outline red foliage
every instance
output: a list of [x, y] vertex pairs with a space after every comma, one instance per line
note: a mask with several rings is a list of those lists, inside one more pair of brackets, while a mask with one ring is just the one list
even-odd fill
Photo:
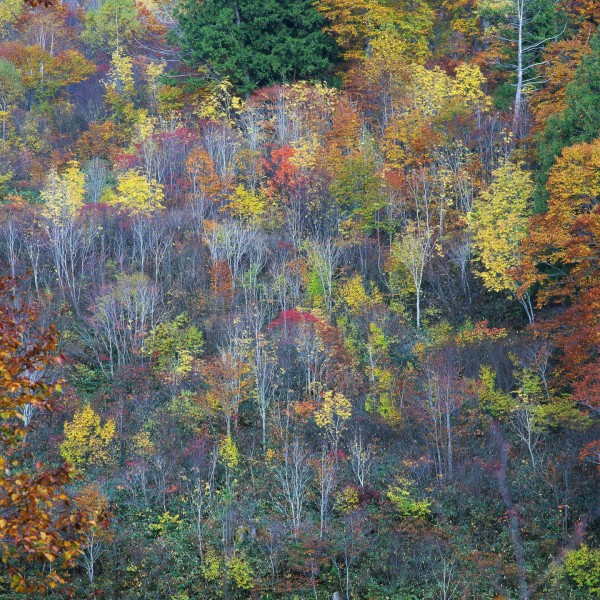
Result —
[[304, 312], [292, 309], [281, 312], [278, 318], [270, 322], [267, 327], [269, 329], [280, 327], [295, 326], [299, 324], [312, 323], [317, 323], [321, 321], [314, 315], [309, 312]]
[[292, 163], [291, 158], [295, 155], [295, 150], [288, 146], [283, 146], [279, 148], [271, 148], [269, 158], [262, 160], [262, 165], [268, 178], [268, 183], [266, 191], [269, 196], [279, 196], [285, 200], [289, 200], [293, 199], [298, 195], [303, 179], [299, 168]]

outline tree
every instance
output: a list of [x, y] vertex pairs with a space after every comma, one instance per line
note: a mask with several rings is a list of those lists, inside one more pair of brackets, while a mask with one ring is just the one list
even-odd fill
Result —
[[[96, 564], [106, 544], [110, 541], [111, 537], [110, 533], [106, 527], [94, 524], [87, 529], [82, 547], [83, 553], [82, 562], [87, 574], [90, 585], [93, 585], [95, 576]], [[108, 510], [108, 498], [100, 490], [96, 482], [86, 486], [78, 495], [75, 500], [77, 506], [81, 510], [95, 523], [102, 520], [106, 517]]]
[[275, 469], [275, 480], [279, 483], [282, 499], [278, 504], [279, 508], [289, 519], [295, 536], [298, 536], [307, 501], [308, 489], [312, 476], [309, 452], [297, 437], [292, 441], [285, 441], [282, 462]]
[[[579, 142], [591, 142], [600, 135], [600, 87], [598, 83], [600, 79], [600, 28], [591, 38], [589, 44], [590, 51], [585, 56], [575, 72], [575, 76], [566, 89], [566, 107], [562, 113], [552, 116], [548, 121], [542, 134], [539, 139], [538, 147], [540, 158], [541, 173], [539, 177], [541, 184], [545, 183], [548, 171], [560, 155], [563, 148]], [[545, 209], [545, 202], [538, 208]], [[548, 197], [544, 190], [543, 196]]]
[[584, 543], [579, 549], [569, 551], [566, 555], [564, 563], [564, 572], [576, 585], [580, 589], [586, 594], [590, 594], [590, 596], [596, 596], [600, 595], [600, 549], [596, 548], [590, 548]]
[[398, 264], [403, 266], [408, 272], [411, 278], [416, 297], [416, 326], [419, 330], [421, 326], [421, 300], [424, 271], [434, 249], [434, 241], [427, 227], [422, 228], [419, 222], [409, 222], [405, 233], [395, 240], [390, 253], [390, 270], [394, 270]]
[[191, 323], [187, 314], [183, 312], [172, 321], [161, 323], [151, 333], [147, 351], [152, 355], [155, 362], [154, 369], [170, 382], [173, 388], [177, 388], [179, 382], [187, 377], [192, 371], [194, 363], [202, 352], [204, 341], [202, 333]]
[[64, 423], [64, 432], [65, 438], [60, 447], [61, 456], [69, 463], [79, 469], [84, 467], [97, 466], [103, 466], [109, 463], [111, 459], [110, 447], [115, 433], [115, 419], [108, 419], [103, 426], [100, 417], [89, 404], [82, 409], [76, 412], [72, 421]]
[[497, 28], [493, 27], [491, 31], [499, 31], [500, 35], [492, 35], [497, 39], [508, 44], [511, 63], [507, 66], [515, 73], [515, 86], [513, 117], [513, 127], [516, 132], [521, 132], [526, 103], [526, 88], [541, 83], [535, 69], [546, 63], [542, 59], [542, 52], [546, 44], [557, 39], [564, 31], [566, 27], [561, 30], [558, 25], [555, 3], [550, 0], [510, 0], [506, 2], [499, 2], [495, 0], [489, 0], [480, 4], [480, 12], [486, 20], [497, 18], [501, 21]]
[[323, 393], [322, 402], [315, 413], [315, 421], [318, 427], [324, 430], [331, 440], [334, 453], [337, 453], [340, 438], [346, 427], [346, 422], [351, 417], [352, 411], [352, 407], [351, 403], [343, 394], [329, 390]]
[[21, 0], [7, 0], [0, 4], [0, 32], [4, 33], [5, 30], [9, 28], [17, 22], [25, 10], [25, 3]]
[[11, 61], [21, 73], [25, 90], [33, 92], [39, 102], [53, 98], [67, 87], [85, 80], [96, 70], [96, 66], [79, 52], [72, 49], [66, 50], [54, 55], [45, 50], [39, 45], [25, 46], [18, 42], [11, 42], [4, 47], [3, 55]]
[[566, 310], [551, 320], [547, 327], [555, 334], [554, 340], [561, 351], [563, 368], [562, 383], [569, 382], [575, 385], [576, 397], [586, 405], [600, 405], [600, 398], [597, 390], [598, 356], [597, 352], [600, 312], [597, 299], [600, 292], [600, 271], [597, 258], [600, 246], [600, 205], [598, 199], [600, 192], [600, 139], [589, 144], [583, 143], [566, 148], [550, 171], [547, 186], [550, 195], [547, 213], [533, 218], [523, 246], [523, 262], [519, 276], [523, 282], [523, 289], [535, 284], [539, 285], [538, 304], [542, 306], [552, 303], [567, 304]]
[[128, 44], [135, 36], [140, 34], [142, 30], [141, 23], [137, 20], [138, 12], [134, 0], [105, 0], [97, 8], [88, 11], [85, 18], [85, 28], [81, 35], [82, 40], [95, 49], [117, 51]]
[[152, 285], [144, 274], [138, 273], [131, 275], [123, 275], [112, 285], [102, 290], [94, 305], [90, 309], [92, 315], [88, 322], [93, 333], [93, 341], [100, 364], [104, 368], [104, 360], [109, 362], [111, 375], [114, 375], [115, 367], [121, 367], [130, 362], [134, 356], [144, 357], [146, 353], [146, 338], [149, 332], [153, 330], [159, 320], [158, 312], [159, 292], [156, 287]]
[[533, 196], [534, 190], [531, 174], [524, 170], [522, 162], [516, 165], [506, 159], [493, 173], [493, 180], [490, 186], [476, 199], [471, 217], [471, 224], [473, 231], [473, 242], [476, 253], [484, 268], [479, 274], [487, 289], [498, 292], [508, 291], [518, 298], [525, 310], [530, 324], [534, 321], [533, 309], [528, 288], [519, 290], [519, 283], [516, 279], [515, 270], [521, 263], [521, 244], [527, 235], [528, 219], [530, 212], [530, 202]]
[[18, 592], [40, 594], [64, 582], [61, 570], [73, 566], [81, 551], [82, 537], [90, 523], [84, 514], [72, 509], [64, 488], [75, 480], [70, 465], [64, 464], [55, 469], [44, 469], [40, 463], [33, 464], [24, 444], [29, 429], [25, 424], [24, 411], [27, 406], [34, 406], [47, 412], [57, 407], [56, 394], [61, 391], [60, 384], [49, 381], [46, 370], [56, 363], [57, 334], [53, 328], [36, 336], [34, 332], [37, 316], [30, 307], [15, 308], [15, 300], [11, 295], [15, 285], [14, 279], [2, 278], [0, 284], [0, 555], [3, 565], [0, 575], [0, 580]]
[[0, 59], [0, 117], [2, 120], [2, 139], [6, 139], [6, 120], [8, 116], [10, 108], [14, 106], [24, 95], [24, 88], [21, 74], [13, 64], [9, 61], [4, 59]]
[[329, 19], [325, 29], [332, 33], [343, 50], [347, 59], [361, 58], [369, 54], [373, 46], [382, 41], [388, 45], [394, 45], [404, 54], [413, 59], [422, 60], [429, 55], [428, 41], [433, 29], [434, 12], [427, 2], [407, 2], [403, 0], [393, 0], [389, 3], [378, 0], [319, 0], [316, 7]]
[[148, 215], [163, 208], [162, 202], [164, 198], [163, 186], [153, 179], [149, 180], [146, 176], [134, 169], [130, 169], [122, 173], [118, 178], [116, 192], [108, 192], [101, 199], [108, 204], [116, 206], [130, 214], [135, 215]]
[[326, 22], [309, 0], [205, 0], [201, 3], [194, 0], [185, 0], [176, 12], [181, 31], [180, 43], [191, 63], [209, 67], [210, 71], [221, 76], [230, 76], [233, 83], [244, 93], [248, 93], [258, 86], [299, 79], [318, 79], [327, 75], [334, 57], [334, 43], [321, 31]]
[[84, 204], [85, 184], [85, 175], [80, 169], [78, 161], [71, 161], [60, 174], [55, 170], [51, 170], [49, 174], [46, 187], [41, 196], [46, 203], [43, 210], [43, 214], [56, 225], [61, 226], [63, 222], [76, 218]]
[[251, 377], [251, 367], [240, 357], [225, 353], [205, 363], [201, 369], [202, 375], [209, 388], [206, 394], [206, 400], [213, 411], [221, 413], [225, 421], [227, 436], [231, 438], [231, 429], [232, 421], [237, 421], [240, 406], [250, 398], [252, 382]]
[[359, 242], [364, 235], [369, 235], [376, 229], [380, 228], [378, 214], [382, 212], [386, 205], [383, 189], [383, 181], [376, 173], [376, 167], [373, 161], [363, 156], [346, 159], [338, 175], [331, 185], [331, 192], [339, 204], [343, 219], [341, 227], [346, 237], [353, 243]]

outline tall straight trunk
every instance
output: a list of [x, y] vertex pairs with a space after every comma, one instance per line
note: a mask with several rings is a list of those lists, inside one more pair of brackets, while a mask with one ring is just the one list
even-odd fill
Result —
[[523, 34], [524, 8], [525, 0], [517, 0], [517, 17], [518, 21], [517, 34], [517, 80], [515, 98], [513, 121], [513, 130], [518, 131], [522, 115], [523, 91]]

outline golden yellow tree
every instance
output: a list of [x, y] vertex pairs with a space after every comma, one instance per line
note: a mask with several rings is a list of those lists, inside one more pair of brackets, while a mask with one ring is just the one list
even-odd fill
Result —
[[118, 178], [116, 191], [110, 191], [104, 195], [103, 201], [111, 205], [116, 206], [132, 215], [148, 215], [164, 208], [162, 204], [164, 197], [163, 186], [153, 179], [149, 179], [138, 171], [134, 169], [129, 169], [120, 175]]
[[100, 417], [89, 404], [82, 409], [76, 412], [71, 422], [66, 422], [64, 426], [65, 439], [60, 446], [61, 456], [69, 463], [79, 469], [91, 466], [106, 466], [111, 460], [110, 446], [115, 434], [116, 427], [114, 419], [108, 419], [103, 426]]
[[[479, 274], [486, 288], [498, 292], [508, 291], [516, 297], [519, 285], [515, 277], [515, 271], [521, 262], [521, 245], [526, 236], [530, 213], [530, 204], [534, 191], [534, 184], [530, 173], [524, 170], [523, 164], [504, 160], [493, 173], [493, 180], [489, 187], [476, 199], [470, 221], [472, 228], [475, 251], [484, 269]], [[533, 323], [533, 310], [529, 295], [526, 291], [518, 297], [525, 309], [530, 323]]]
[[42, 213], [56, 224], [61, 224], [64, 220], [76, 217], [80, 209], [84, 206], [85, 184], [85, 177], [77, 161], [70, 161], [63, 171], [59, 173], [54, 169], [50, 171], [45, 188], [40, 195], [45, 202]]
[[322, 403], [315, 412], [315, 421], [319, 428], [323, 429], [331, 439], [332, 445], [336, 453], [340, 438], [346, 426], [346, 423], [352, 414], [352, 407], [351, 403], [343, 394], [329, 390], [323, 394]]

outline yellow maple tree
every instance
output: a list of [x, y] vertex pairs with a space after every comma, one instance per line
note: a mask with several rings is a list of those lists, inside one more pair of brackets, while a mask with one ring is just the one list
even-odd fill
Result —
[[78, 161], [70, 161], [64, 170], [60, 173], [53, 169], [49, 173], [45, 189], [40, 194], [45, 203], [42, 212], [47, 218], [51, 219], [54, 223], [59, 224], [67, 219], [76, 217], [80, 210], [84, 206], [85, 184], [85, 175], [81, 170]]
[[60, 447], [61, 456], [69, 463], [78, 468], [89, 466], [102, 466], [108, 464], [111, 459], [110, 446], [115, 434], [116, 426], [114, 419], [108, 419], [103, 426], [100, 417], [89, 404], [82, 409], [76, 412], [72, 421], [64, 423], [64, 430], [65, 438]]
[[116, 191], [111, 190], [105, 193], [102, 199], [106, 204], [116, 206], [132, 215], [148, 215], [164, 208], [162, 202], [164, 198], [163, 186], [154, 179], [149, 179], [144, 175], [135, 169], [130, 169], [118, 176]]
[[517, 287], [513, 273], [520, 262], [520, 246], [527, 233], [527, 227], [530, 214], [530, 204], [534, 191], [534, 184], [530, 173], [525, 170], [522, 163], [515, 164], [505, 159], [493, 173], [492, 184], [475, 200], [474, 209], [470, 220], [472, 228], [475, 251], [484, 269], [479, 274], [486, 288], [493, 291], [515, 291]]

